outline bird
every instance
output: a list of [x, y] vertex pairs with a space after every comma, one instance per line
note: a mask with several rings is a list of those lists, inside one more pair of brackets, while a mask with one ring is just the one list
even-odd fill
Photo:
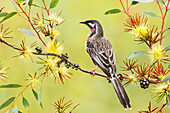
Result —
[[120, 102], [126, 111], [128, 107], [130, 109], [131, 109], [131, 105], [130, 100], [122, 84], [117, 75], [116, 70], [116, 64], [115, 55], [113, 49], [109, 40], [104, 36], [103, 29], [101, 25], [97, 20], [91, 19], [90, 20], [82, 21], [79, 23], [87, 25], [90, 28], [90, 32], [87, 37], [85, 42], [85, 46], [86, 50], [90, 57], [93, 63], [98, 67], [106, 74], [113, 86], [118, 98]]

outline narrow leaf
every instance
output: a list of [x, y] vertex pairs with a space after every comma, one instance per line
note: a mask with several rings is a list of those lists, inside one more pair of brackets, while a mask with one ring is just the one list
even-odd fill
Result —
[[52, 0], [50, 4], [50, 8], [55, 8], [57, 5], [59, 1], [60, 0]]
[[166, 97], [166, 100], [167, 104], [170, 110], [170, 96], [168, 96], [168, 100], [169, 99], [168, 101]]
[[117, 9], [114, 9], [110, 10], [106, 12], [105, 11], [105, 15], [112, 14], [116, 14], [121, 12], [121, 10]]
[[40, 106], [42, 94], [42, 87], [40, 85], [40, 88], [38, 92], [38, 103]]
[[170, 46], [168, 46], [165, 50], [165, 51], [169, 51], [170, 50]]
[[10, 13], [4, 17], [2, 21], [0, 21], [0, 23], [1, 23], [6, 20], [10, 18], [16, 14], [17, 14], [17, 12], [14, 12]]
[[0, 12], [0, 17], [3, 17], [9, 14], [6, 12], [2, 12], [1, 14]]
[[28, 5], [31, 6], [33, 1], [34, 0], [29, 0]]
[[163, 1], [161, 0], [157, 0], [161, 3], [163, 3]]
[[0, 85], [0, 88], [18, 88], [23, 86], [19, 84], [8, 84], [6, 85]]
[[29, 107], [29, 104], [25, 97], [23, 97], [23, 104], [25, 108]]
[[16, 105], [12, 110], [12, 113], [18, 113], [18, 109]]
[[33, 89], [32, 90], [33, 94], [36, 99], [37, 100], [38, 100], [38, 96], [37, 92]]
[[140, 52], [136, 52], [131, 55], [130, 56], [128, 59], [132, 59], [131, 58], [139, 56], [145, 53], [145, 51], [138, 51]]
[[151, 12], [143, 12], [144, 14], [149, 15], [153, 17], [157, 17], [159, 16], [155, 13]]
[[168, 66], [168, 70], [170, 67], [170, 63]]
[[26, 0], [18, 0], [17, 3], [19, 3], [24, 1]]
[[135, 1], [143, 3], [149, 3], [155, 1], [153, 0], [132, 0]]
[[26, 0], [25, 2], [26, 8], [28, 6], [29, 0]]
[[134, 1], [133, 0], [131, 5], [135, 5], [139, 3], [140, 2]]
[[12, 97], [10, 98], [6, 101], [0, 106], [0, 110], [6, 107], [12, 103], [14, 101], [15, 97]]
[[16, 4], [14, 0], [11, 0], [11, 2], [12, 2], [14, 6], [16, 11], [18, 11]]
[[9, 109], [8, 111], [5, 113], [9, 113]]
[[164, 82], [165, 82], [170, 79], [170, 75], [166, 77], [161, 81]]
[[[38, 96], [37, 92], [33, 89], [32, 90], [33, 94], [36, 99], [37, 100], [38, 100]], [[42, 108], [43, 109], [42, 101], [41, 103], [40, 101], [40, 105]]]
[[27, 35], [34, 36], [36, 35], [30, 31], [26, 29], [22, 29], [18, 28], [18, 30], [19, 30], [27, 34]]

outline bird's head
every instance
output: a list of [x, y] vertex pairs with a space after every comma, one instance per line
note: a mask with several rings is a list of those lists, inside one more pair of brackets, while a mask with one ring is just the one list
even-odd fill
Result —
[[87, 25], [90, 29], [91, 30], [90, 34], [99, 36], [103, 36], [103, 30], [101, 24], [96, 20], [85, 20], [87, 21], [82, 21], [79, 23]]

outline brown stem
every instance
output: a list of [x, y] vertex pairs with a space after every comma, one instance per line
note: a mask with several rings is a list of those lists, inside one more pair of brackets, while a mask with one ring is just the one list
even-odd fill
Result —
[[47, 13], [49, 17], [49, 10], [47, 8], [44, 0], [42, 0], [43, 4], [44, 4], [44, 8], [47, 12]]
[[160, 113], [158, 112], [162, 113], [162, 109], [168, 104], [167, 103], [163, 104], [163, 106], [155, 113]]
[[4, 43], [5, 44], [10, 47], [12, 47], [12, 48], [20, 51], [22, 50], [8, 43], [1, 39], [0, 38], [0, 42]]
[[[159, 1], [156, 1], [158, 5], [161, 12], [162, 23], [161, 30], [160, 42], [160, 46], [162, 44], [163, 34], [164, 33], [163, 30], [164, 32], [163, 28], [164, 30], [165, 18], [166, 17], [168, 10], [168, 8], [170, 1], [168, 0], [167, 5], [164, 7], [166, 8], [164, 14], [163, 13], [162, 9], [160, 5]], [[165, 4], [164, 3], [164, 5], [165, 5]]]
[[[51, 56], [55, 56], [61, 59], [62, 57], [60, 55], [52, 53], [42, 53], [32, 52], [32, 54], [37, 55], [41, 55], [45, 56], [43, 55], [47, 56], [47, 55]], [[9, 44], [5, 41], [1, 39], [0, 38], [0, 42], [1, 42], [14, 49], [17, 50], [21, 51], [21, 49], [17, 48], [14, 46], [10, 44]], [[79, 70], [85, 73], [92, 74], [94, 73], [94, 72], [90, 71], [80, 68], [79, 69]], [[109, 78], [105, 75], [100, 73], [95, 72], [96, 73], [94, 74], [105, 78]], [[38, 76], [37, 79], [39, 78]], [[73, 63], [72, 62], [72, 64], [73, 64]]]
[[17, 0], [14, 0], [15, 2], [21, 10], [25, 15], [27, 17], [28, 21], [32, 27], [33, 29], [36, 33], [38, 37], [44, 45], [45, 46], [46, 46], [45, 42], [41, 39], [40, 35], [34, 26], [30, 19], [29, 15], [27, 15], [27, 14], [23, 9], [20, 4], [15, 1]]

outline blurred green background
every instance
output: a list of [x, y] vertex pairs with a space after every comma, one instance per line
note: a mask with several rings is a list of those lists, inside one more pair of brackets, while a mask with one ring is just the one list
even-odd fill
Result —
[[[78, 63], [83, 68], [89, 70], [93, 69], [95, 66], [91, 61], [85, 49], [85, 40], [89, 32], [89, 28], [84, 25], [80, 25], [79, 22], [89, 19], [96, 19], [102, 24], [104, 31], [105, 35], [110, 41], [116, 55], [117, 67], [117, 71], [122, 74], [120, 66], [123, 66], [123, 61], [130, 56], [133, 52], [143, 50], [149, 51], [145, 44], [139, 44], [133, 41], [133, 35], [128, 33], [124, 33], [124, 23], [127, 18], [126, 14], [107, 15], [107, 16], [103, 13], [110, 9], [117, 8], [122, 9], [118, 0], [60, 0], [58, 6], [54, 9], [51, 10], [51, 13], [56, 13], [56, 15], [62, 10], [64, 12], [60, 15], [64, 16], [66, 21], [58, 28], [60, 31], [61, 35], [59, 36], [60, 40], [64, 40], [64, 52], [68, 53], [70, 61]], [[64, 85], [60, 82], [55, 84], [52, 77], [46, 77], [43, 83], [43, 92], [42, 99], [44, 110], [38, 105], [38, 103], [33, 96], [31, 88], [24, 92], [24, 96], [26, 97], [30, 104], [30, 112], [33, 113], [41, 112], [42, 113], [54, 113], [55, 111], [54, 106], [51, 104], [61, 97], [66, 97], [66, 101], [71, 100], [74, 104], [72, 105], [81, 104], [75, 109], [74, 113], [136, 113], [140, 110], [147, 110], [148, 105], [151, 100], [153, 108], [157, 107], [157, 106], [161, 107], [164, 102], [156, 103], [154, 99], [151, 98], [152, 95], [151, 88], [144, 90], [135, 84], [130, 84], [126, 89], [131, 101], [132, 106], [132, 110], [125, 111], [122, 106], [119, 102], [117, 97], [111, 84], [108, 84], [107, 80], [97, 76], [92, 77], [88, 74], [77, 71], [70, 69], [69, 71], [73, 73], [72, 79], [65, 81]], [[28, 82], [23, 80], [28, 78], [28, 73], [33, 75], [37, 70], [41, 66], [37, 64], [30, 61], [26, 63], [23, 62], [19, 59], [11, 58], [19, 53], [17, 51], [10, 48], [3, 44], [0, 44], [0, 61], [2, 61], [8, 69], [7, 72], [8, 77], [5, 82], [0, 80], [0, 84], [18, 83], [26, 85]], [[15, 16], [8, 20], [3, 23], [5, 28], [8, 27], [13, 31], [9, 36], [13, 36], [13, 39], [5, 39], [10, 43], [15, 45], [19, 45], [22, 39], [26, 39], [27, 45], [35, 41], [37, 42], [39, 46], [43, 46], [38, 38], [29, 36], [20, 31], [17, 30], [17, 28], [23, 28], [31, 30], [30, 25], [23, 19], [17, 16]], [[160, 14], [156, 3], [149, 3], [147, 4], [139, 4], [135, 6], [130, 9], [131, 14], [138, 13], [142, 13], [142, 11], [151, 12], [155, 12], [158, 14]], [[0, 105], [9, 98], [17, 95], [23, 88], [17, 89], [0, 89]], [[4, 7], [6, 8], [2, 11], [9, 12], [15, 11], [13, 4], [10, 0], [0, 0], [0, 8]], [[138, 58], [139, 63], [146, 63], [151, 62], [151, 56], [143, 55]], [[148, 16], [150, 24], [154, 24], [159, 26], [160, 29], [161, 22], [160, 18], [156, 18]], [[168, 35], [170, 35], [169, 31], [164, 34], [167, 36], [163, 41], [163, 46], [165, 47], [169, 45], [169, 39]], [[16, 103], [21, 111], [26, 112], [22, 104], [21, 96]], [[33, 7], [32, 12], [33, 17], [37, 13], [41, 13], [43, 10]], [[167, 106], [163, 110], [164, 113], [168, 113], [170, 111]], [[5, 112], [10, 108], [8, 107], [0, 111], [1, 113]], [[170, 23], [166, 21], [165, 28], [169, 27]], [[41, 0], [35, 0], [37, 3], [42, 5]], [[170, 19], [168, 14], [166, 20]], [[46, 1], [49, 7], [49, 0]], [[97, 72], [101, 72], [98, 68]], [[43, 39], [47, 41], [49, 39]], [[33, 58], [37, 60], [34, 56]]]

